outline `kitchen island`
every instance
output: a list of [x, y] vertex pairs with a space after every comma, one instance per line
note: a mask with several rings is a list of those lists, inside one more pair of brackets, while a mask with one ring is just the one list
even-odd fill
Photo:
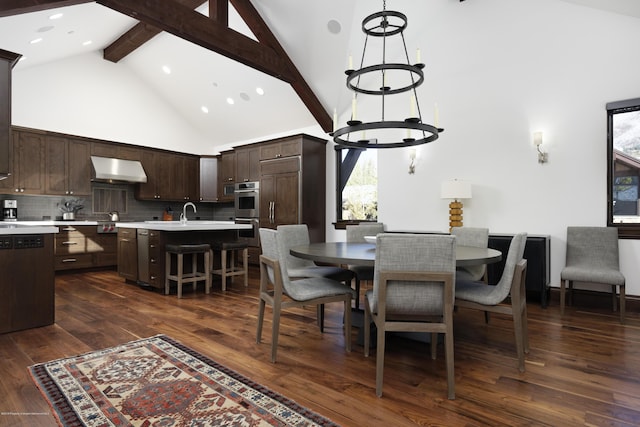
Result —
[[50, 225], [28, 225], [9, 223], [0, 223], [0, 298], [0, 333], [4, 333], [54, 324], [55, 318], [54, 309], [54, 289], [55, 285], [53, 245], [54, 235], [59, 232], [57, 227]]
[[[212, 243], [217, 241], [236, 240], [238, 230], [252, 228], [251, 224], [236, 224], [231, 221], [207, 221], [196, 220], [183, 223], [176, 221], [162, 221], [120, 222], [116, 223], [118, 231], [117, 254], [118, 273], [128, 281], [159, 290], [164, 290], [165, 270], [165, 245], [170, 244], [189, 244]], [[185, 265], [190, 265], [190, 261], [185, 261]]]

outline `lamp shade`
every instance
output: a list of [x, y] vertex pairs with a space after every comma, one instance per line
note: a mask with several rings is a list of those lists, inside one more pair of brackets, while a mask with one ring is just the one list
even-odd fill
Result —
[[451, 180], [442, 182], [441, 191], [441, 198], [446, 199], [468, 199], [472, 198], [472, 192], [471, 185], [469, 182], [457, 180]]

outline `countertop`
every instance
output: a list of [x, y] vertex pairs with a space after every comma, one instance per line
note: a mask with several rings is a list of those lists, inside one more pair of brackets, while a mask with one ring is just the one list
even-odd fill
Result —
[[17, 222], [0, 222], [0, 235], [28, 234], [52, 234], [60, 232], [58, 228], [52, 224], [25, 224]]
[[237, 224], [232, 221], [218, 221], [196, 220], [190, 220], [183, 224], [178, 221], [154, 221], [132, 222], [116, 222], [116, 227], [129, 228], [139, 228], [163, 231], [175, 232], [186, 231], [216, 231], [231, 230], [250, 229], [254, 227], [250, 224]]

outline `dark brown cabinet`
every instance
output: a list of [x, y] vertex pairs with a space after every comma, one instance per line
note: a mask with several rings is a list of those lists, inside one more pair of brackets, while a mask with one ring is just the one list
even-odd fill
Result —
[[122, 144], [103, 142], [91, 142], [91, 155], [95, 156], [128, 160], [140, 161], [142, 158], [142, 153], [143, 149], [133, 146], [129, 146]]
[[138, 259], [137, 236], [136, 229], [128, 228], [119, 228], [117, 236], [117, 258], [118, 274], [128, 280], [133, 281], [137, 281], [138, 277]]
[[91, 183], [90, 154], [91, 148], [90, 143], [86, 141], [69, 139], [55, 136], [46, 136], [46, 148], [45, 161], [46, 165], [45, 184], [45, 193], [52, 195], [63, 195], [86, 196], [91, 194]]
[[0, 181], [0, 191], [4, 193], [35, 194], [43, 194], [45, 186], [45, 136], [40, 133], [14, 130], [13, 135], [12, 154], [13, 174], [4, 180]]
[[182, 178], [182, 185], [183, 201], [191, 201], [195, 202], [199, 200], [199, 158], [195, 156], [184, 156], [182, 160], [183, 167]]
[[177, 153], [148, 150], [143, 150], [141, 154], [141, 162], [147, 176], [147, 183], [139, 184], [136, 190], [136, 198], [140, 200], [184, 201], [189, 200], [198, 201], [198, 158], [194, 156], [187, 156]]
[[235, 150], [236, 154], [235, 182], [248, 182], [259, 181], [260, 177], [260, 147], [253, 145], [254, 146], [240, 147]]
[[298, 135], [268, 142], [260, 146], [260, 227], [275, 228], [279, 225], [304, 223], [309, 227], [310, 241], [317, 242], [325, 240], [325, 226], [326, 217], [325, 208], [326, 186], [324, 177], [326, 173], [326, 140], [305, 135]]
[[86, 226], [68, 225], [59, 227], [59, 233], [55, 235], [54, 260], [54, 267], [56, 271], [87, 268], [115, 266], [117, 263], [117, 235], [104, 233], [106, 234], [97, 233], [97, 226]]
[[234, 191], [236, 168], [236, 151], [227, 151], [221, 153], [218, 165], [218, 200], [222, 202], [234, 202]]

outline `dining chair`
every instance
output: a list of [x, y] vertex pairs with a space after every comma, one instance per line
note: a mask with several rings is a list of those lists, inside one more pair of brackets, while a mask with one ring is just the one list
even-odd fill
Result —
[[289, 251], [280, 240], [279, 232], [272, 229], [260, 228], [259, 232], [261, 241], [262, 253], [260, 257], [260, 294], [256, 342], [261, 343], [264, 314], [266, 305], [271, 305], [273, 313], [271, 349], [271, 361], [275, 364], [277, 351], [281, 311], [286, 308], [313, 305], [321, 305], [334, 302], [344, 302], [344, 335], [346, 352], [351, 352], [351, 300], [354, 296], [354, 291], [348, 286], [334, 280], [322, 277], [312, 277], [290, 280], [285, 259]]
[[[525, 365], [524, 354], [529, 352], [528, 330], [525, 281], [527, 262], [523, 257], [527, 237], [527, 233], [519, 233], [514, 236], [510, 244], [502, 276], [496, 285], [489, 285], [484, 282], [461, 279], [456, 279], [455, 292], [455, 307], [460, 308], [467, 308], [496, 313], [504, 314], [512, 316], [518, 360], [518, 367], [521, 372], [525, 372]], [[504, 303], [508, 296], [510, 296], [510, 303]]]
[[[306, 245], [310, 244], [309, 232], [306, 224], [291, 224], [277, 226], [278, 238], [283, 248], [283, 261], [286, 265], [286, 270], [289, 278], [295, 280], [302, 278], [317, 277], [323, 277], [341, 282], [350, 287], [355, 273], [347, 269], [335, 266], [321, 266], [316, 264], [312, 261], [291, 255], [289, 251], [292, 247]], [[318, 324], [322, 332], [324, 326], [324, 305], [318, 305]]]
[[[456, 236], [456, 244], [462, 246], [469, 246], [483, 248], [488, 248], [489, 228], [465, 227], [453, 227], [451, 233]], [[461, 267], [457, 267], [456, 272], [456, 280], [464, 279], [477, 281], [483, 279], [486, 281], [486, 267], [485, 263], [480, 265]]]
[[369, 356], [370, 324], [372, 318], [377, 328], [376, 371], [376, 396], [382, 397], [385, 345], [386, 331], [431, 332], [431, 357], [435, 359], [439, 333], [444, 334], [444, 340], [448, 394], [449, 399], [455, 399], [454, 372], [453, 314], [456, 257], [455, 248], [456, 244], [455, 237], [447, 235], [427, 235], [384, 233], [377, 236], [373, 288], [365, 293], [364, 338], [364, 355]]
[[625, 324], [625, 276], [620, 272], [619, 263], [618, 230], [614, 227], [583, 227], [569, 226], [567, 230], [566, 264], [561, 273], [561, 282], [560, 297], [561, 315], [564, 314], [566, 287], [569, 291], [569, 302], [571, 302], [574, 281], [602, 284], [611, 286], [613, 311], [616, 312], [616, 302], [617, 296], [616, 287], [619, 287], [620, 309], [620, 323]]
[[[355, 225], [346, 225], [346, 242], [365, 243], [365, 236], [374, 236], [384, 232], [384, 223], [363, 223]], [[355, 308], [359, 310], [361, 281], [373, 281], [374, 267], [358, 265], [348, 265], [348, 269], [354, 273], [355, 290], [357, 296], [355, 300]]]

